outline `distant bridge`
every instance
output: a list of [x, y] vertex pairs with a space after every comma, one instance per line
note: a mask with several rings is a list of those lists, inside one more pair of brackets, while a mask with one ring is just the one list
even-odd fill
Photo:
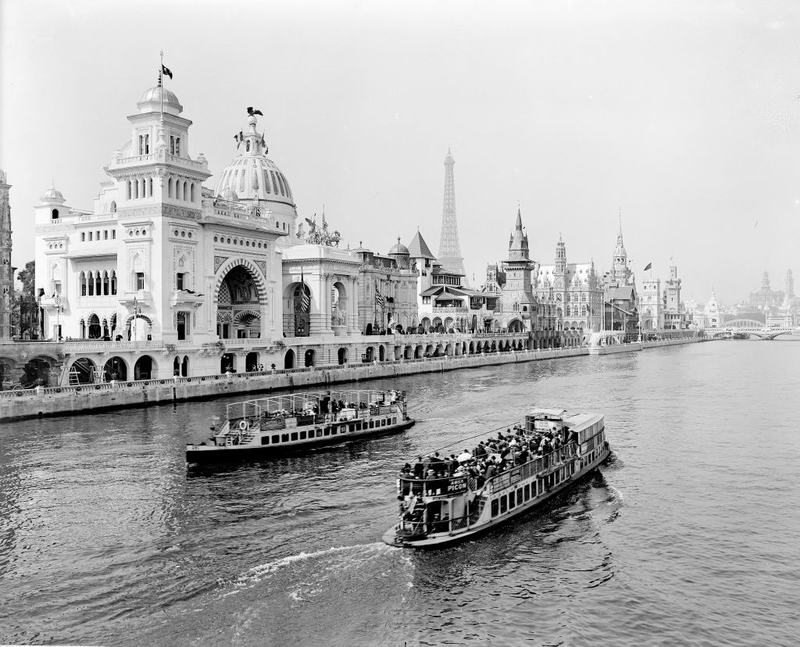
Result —
[[758, 337], [764, 340], [772, 340], [781, 335], [791, 335], [795, 334], [800, 335], [800, 327], [794, 328], [786, 326], [774, 327], [766, 327], [763, 323], [756, 320], [748, 319], [735, 319], [737, 320], [727, 321], [720, 330], [729, 333], [746, 333], [752, 336]]

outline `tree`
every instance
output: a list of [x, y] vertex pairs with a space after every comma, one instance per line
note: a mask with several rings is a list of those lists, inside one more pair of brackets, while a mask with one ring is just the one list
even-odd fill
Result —
[[17, 279], [22, 285], [21, 290], [14, 289], [14, 307], [12, 313], [12, 329], [18, 337], [25, 337], [36, 338], [38, 334], [39, 309], [35, 292], [35, 259], [27, 262], [24, 268], [17, 273]]

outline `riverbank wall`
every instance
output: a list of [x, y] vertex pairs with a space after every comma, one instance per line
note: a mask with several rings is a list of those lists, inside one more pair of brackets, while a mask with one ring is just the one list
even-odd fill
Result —
[[[390, 379], [413, 374], [439, 372], [569, 357], [588, 356], [588, 348], [572, 348], [500, 352], [496, 353], [382, 362], [367, 364], [315, 367], [259, 372], [227, 374], [151, 380], [89, 384], [0, 392], [0, 422], [44, 416], [84, 414], [99, 411], [222, 397], [240, 394], [261, 394], [380, 379]], [[644, 348], [649, 348], [697, 342], [697, 338], [644, 342]]]

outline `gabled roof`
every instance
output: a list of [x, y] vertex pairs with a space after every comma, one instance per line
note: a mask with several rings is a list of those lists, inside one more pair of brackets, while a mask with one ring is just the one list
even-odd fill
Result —
[[431, 252], [427, 244], [422, 237], [418, 230], [408, 247], [410, 257], [415, 258], [426, 258], [434, 260], [436, 258]]

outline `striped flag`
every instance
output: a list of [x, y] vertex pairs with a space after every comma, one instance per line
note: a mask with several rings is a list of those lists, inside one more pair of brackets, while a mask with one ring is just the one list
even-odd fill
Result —
[[301, 307], [301, 312], [305, 313], [309, 312], [310, 304], [310, 297], [307, 292], [307, 289], [305, 285], [302, 286]]
[[379, 291], [377, 284], [375, 286], [375, 298], [376, 304], [382, 308], [385, 306], [385, 299], [381, 294]]

